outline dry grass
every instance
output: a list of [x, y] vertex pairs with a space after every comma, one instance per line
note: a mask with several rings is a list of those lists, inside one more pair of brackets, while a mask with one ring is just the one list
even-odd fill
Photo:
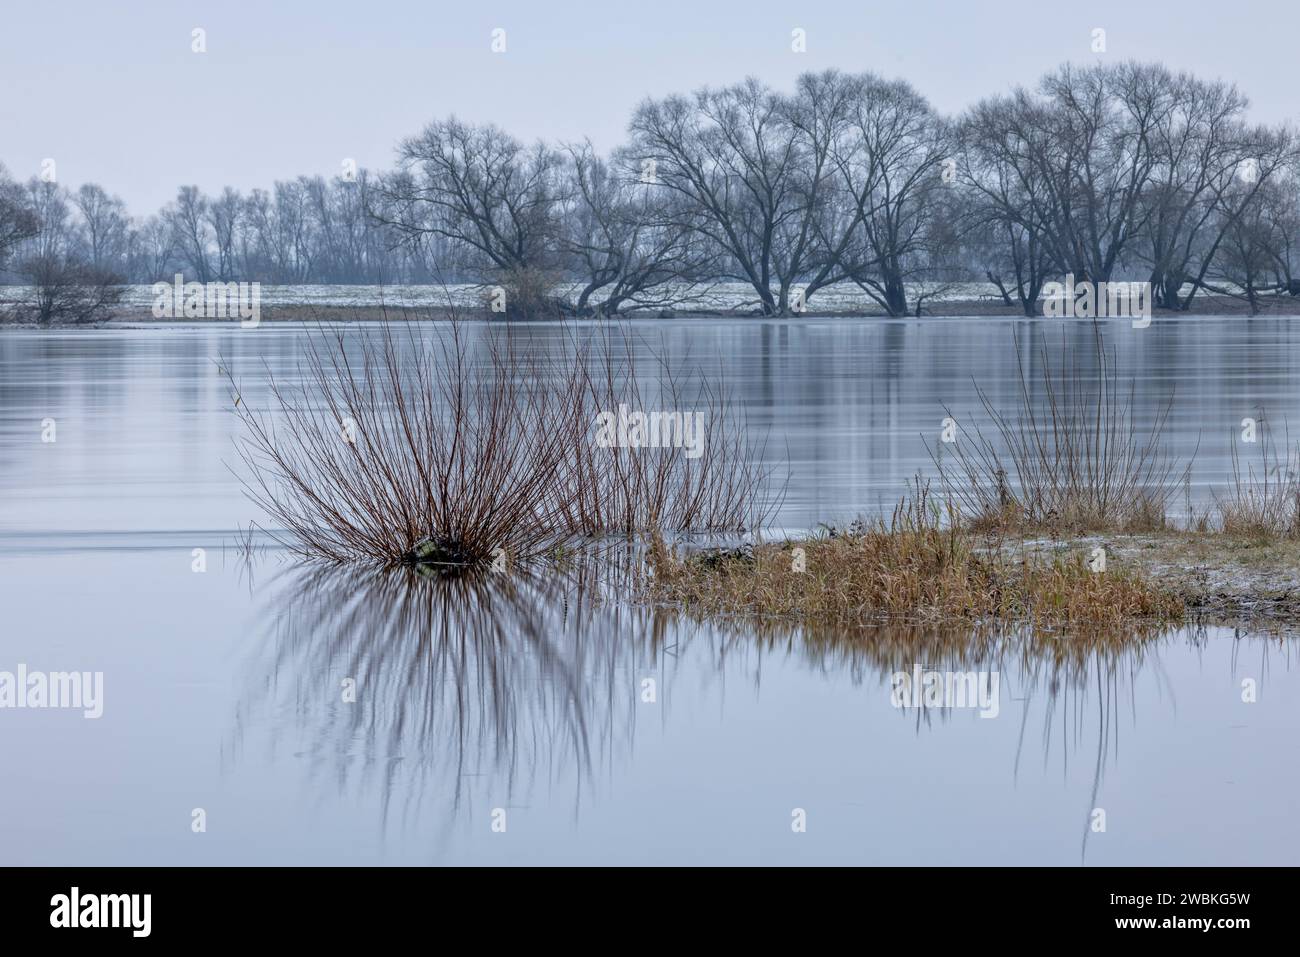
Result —
[[[651, 543], [646, 591], [651, 597], [705, 613], [793, 616], [824, 622], [855, 622], [881, 616], [952, 620], [991, 620], [1095, 626], [1116, 625], [1135, 620], [1175, 620], [1185, 609], [1180, 599], [1137, 575], [1122, 570], [1092, 571], [1088, 555], [1018, 560], [1006, 556], [1000, 548], [981, 548], [979, 539], [963, 528], [953, 506], [937, 506], [923, 487], [885, 521], [856, 525], [847, 532], [733, 552], [713, 552], [679, 559], [659, 538]], [[805, 571], [796, 570], [795, 547], [804, 550]]]
[[[551, 352], [523, 350], [511, 327], [484, 326], [475, 349], [460, 322], [440, 323], [441, 336], [419, 323], [386, 324], [350, 345], [343, 332], [314, 332], [296, 378], [284, 384], [267, 370], [271, 408], [251, 409], [231, 373], [232, 401], [245, 429], [240, 449], [247, 492], [285, 532], [281, 541], [302, 557], [338, 563], [394, 564], [421, 561], [457, 569], [482, 565], [504, 555], [511, 563], [537, 558], [574, 536], [657, 531], [738, 531], [762, 520], [773, 503], [758, 451], [721, 391], [704, 389], [693, 399], [706, 425], [700, 457], [691, 459], [686, 448], [646, 449], [599, 448], [593, 437], [597, 412], [644, 399], [626, 330], [621, 348], [606, 341], [594, 349], [568, 336]], [[658, 395], [665, 408], [682, 401], [682, 391], [670, 380]]]
[[1035, 539], [1007, 541], [1006, 549], [1042, 559], [1088, 552], [1104, 542], [1109, 568], [1127, 569], [1178, 597], [1194, 616], [1221, 624], [1249, 624], [1253, 627], [1269, 627], [1300, 621], [1300, 541], [1293, 539], [1262, 539], [1223, 534], [1167, 531], [1129, 536], [1108, 534], [1104, 537], [1064, 540]]
[[1100, 327], [1094, 324], [1095, 372], [1085, 371], [1074, 356], [1067, 359], [1063, 341], [1061, 361], [1054, 366], [1046, 348], [1042, 352], [1040, 381], [1031, 384], [1016, 344], [1020, 407], [1011, 413], [996, 408], [978, 384], [975, 390], [993, 427], [989, 435], [977, 426], [953, 443], [930, 448], [945, 492], [961, 506], [965, 518], [976, 528], [1150, 531], [1165, 527], [1167, 509], [1190, 470], [1190, 462], [1180, 467], [1164, 451], [1160, 439], [1172, 406], [1172, 397], [1157, 412], [1149, 430], [1138, 429], [1133, 408], [1136, 382], [1120, 387], [1112, 354], [1102, 345]]

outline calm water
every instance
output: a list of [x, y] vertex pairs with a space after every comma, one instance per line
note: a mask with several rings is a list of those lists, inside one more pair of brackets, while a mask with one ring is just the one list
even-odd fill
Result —
[[[0, 671], [103, 671], [103, 718], [68, 710], [0, 709], [0, 863], [1010, 863], [1088, 864], [1297, 863], [1300, 826], [1289, 799], [1300, 783], [1300, 667], [1290, 640], [1210, 628], [1146, 636], [1120, 653], [1088, 655], [1064, 638], [896, 629], [810, 634], [779, 626], [699, 625], [664, 611], [587, 601], [594, 584], [579, 575], [441, 588], [399, 576], [304, 572], [268, 546], [250, 567], [238, 558], [234, 530], [262, 518], [231, 473], [235, 428], [217, 358], [236, 371], [246, 402], [264, 403], [262, 363], [290, 378], [303, 351], [304, 329], [265, 324], [259, 329], [196, 327], [0, 333]], [[1042, 346], [1087, 358], [1092, 334], [1084, 324], [958, 320], [808, 320], [646, 323], [636, 328], [676, 369], [719, 368], [789, 485], [777, 524], [797, 529], [890, 505], [915, 471], [934, 472], [924, 443], [937, 437], [946, 406], [961, 418], [978, 410], [972, 378], [1000, 405], [1016, 400], [1017, 348], [1032, 377]], [[1170, 448], [1196, 457], [1189, 497], [1202, 502], [1228, 476], [1228, 446], [1245, 416], [1300, 422], [1300, 322], [1201, 319], [1106, 328], [1123, 376], [1138, 375], [1137, 417], [1148, 420], [1172, 395]], [[914, 667], [998, 673], [997, 717], [969, 709], [906, 711], [890, 704], [891, 675]], [[546, 325], [523, 328], [534, 349], [554, 349], [561, 331]], [[1243, 680], [1257, 681], [1258, 701], [1242, 703]], [[1106, 831], [1091, 831], [1094, 809], [1105, 810]], [[206, 812], [206, 832], [191, 830], [195, 808]], [[796, 808], [806, 813], [806, 833], [791, 830]], [[206, 572], [194, 572], [194, 549], [206, 550]]]

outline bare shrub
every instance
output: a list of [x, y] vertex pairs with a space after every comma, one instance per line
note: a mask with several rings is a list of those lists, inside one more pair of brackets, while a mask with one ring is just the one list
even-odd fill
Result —
[[1247, 462], [1243, 468], [1236, 441], [1231, 441], [1232, 482], [1227, 492], [1215, 498], [1222, 531], [1228, 534], [1264, 540], [1300, 537], [1300, 445], [1293, 446], [1289, 439], [1289, 430], [1285, 431], [1280, 455], [1277, 443], [1270, 441], [1270, 431], [1264, 419], [1260, 419], [1259, 465]]
[[590, 347], [568, 336], [554, 355], [521, 351], [510, 328], [484, 327], [480, 356], [473, 352], [460, 322], [451, 322], [444, 337], [425, 341], [409, 323], [396, 333], [388, 323], [349, 356], [342, 331], [313, 337], [296, 385], [280, 385], [269, 372], [272, 411], [249, 409], [231, 375], [235, 409], [246, 427], [240, 446], [248, 492], [289, 534], [284, 543], [305, 557], [333, 562], [428, 563], [458, 568], [481, 565], [504, 555], [510, 560], [534, 559], [572, 537], [610, 532], [736, 530], [765, 515], [767, 473], [756, 464], [756, 451], [719, 394], [705, 390], [706, 420], [719, 437], [705, 436], [702, 456], [688, 460], [684, 450], [605, 449], [591, 441], [596, 413], [613, 401], [636, 402], [640, 393], [629, 385], [630, 368], [604, 363], [602, 376], [592, 374]]
[[109, 272], [54, 253], [32, 257], [21, 265], [20, 272], [33, 288], [30, 297], [18, 306], [17, 313], [19, 320], [46, 324], [57, 322], [86, 323], [98, 322], [111, 317], [114, 307], [121, 301], [122, 291], [121, 279]]
[[1140, 430], [1133, 415], [1135, 383], [1120, 387], [1112, 351], [1108, 353], [1094, 324], [1097, 372], [1086, 373], [1075, 358], [1067, 361], [1065, 343], [1059, 364], [1054, 367], [1046, 347], [1042, 353], [1041, 385], [1046, 405], [1031, 398], [1031, 385], [1016, 345], [1020, 407], [1013, 412], [997, 409], [977, 384], [976, 393], [992, 425], [992, 436], [976, 426], [973, 438], [951, 444], [951, 458], [946, 462], [933, 445], [929, 450], [946, 492], [961, 505], [964, 516], [978, 526], [1143, 531], [1164, 528], [1169, 504], [1190, 470], [1190, 461], [1180, 468], [1160, 443], [1172, 406], [1172, 397], [1158, 408], [1149, 430]]
[[482, 297], [485, 308], [492, 314], [502, 315], [510, 319], [520, 319], [559, 318], [568, 310], [565, 304], [556, 294], [557, 281], [554, 275], [542, 269], [527, 267], [520, 267], [501, 272], [496, 284], [485, 289]]
[[660, 353], [642, 343], [656, 370], [646, 377], [637, 366], [636, 339], [627, 326], [598, 327], [593, 340], [580, 348], [586, 359], [581, 368], [589, 421], [602, 412], [613, 414], [620, 406], [641, 410], [655, 407], [699, 415], [701, 454], [695, 458], [680, 444], [654, 448], [600, 447], [589, 433], [572, 475], [570, 527], [583, 534], [617, 531], [630, 534], [648, 530], [739, 531], [761, 527], [780, 499], [766, 495], [771, 471], [762, 465], [763, 445], [754, 441], [731, 404], [721, 367], [713, 376], [703, 376], [691, 392]]
[[[349, 358], [342, 331], [311, 339], [298, 384], [285, 387], [269, 376], [279, 424], [235, 401], [247, 431], [241, 450], [254, 499], [291, 533], [295, 546], [305, 555], [337, 562], [365, 559], [384, 564], [397, 563], [426, 538], [438, 543], [452, 564], [474, 564], [489, 560], [497, 547], [519, 558], [543, 551], [559, 524], [550, 485], [571, 451], [573, 437], [566, 406], [574, 394], [576, 378], [554, 386], [539, 374], [527, 391], [513, 390], [507, 377], [490, 378], [471, 360], [458, 325], [452, 325], [450, 338], [431, 345], [417, 339], [411, 326], [404, 329], [410, 352], [403, 352], [391, 328], [385, 325], [377, 343], [364, 337], [359, 357]], [[508, 360], [493, 350], [490, 361], [499, 367]]]

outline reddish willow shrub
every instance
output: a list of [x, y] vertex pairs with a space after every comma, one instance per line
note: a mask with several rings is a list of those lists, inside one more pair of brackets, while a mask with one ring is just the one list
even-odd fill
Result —
[[[462, 322], [443, 324], [393, 323], [362, 330], [351, 348], [343, 331], [314, 330], [294, 382], [284, 383], [267, 369], [270, 408], [250, 409], [229, 371], [236, 412], [245, 427], [239, 445], [247, 492], [284, 531], [281, 541], [303, 557], [339, 563], [364, 562], [386, 565], [418, 560], [455, 566], [476, 566], [504, 556], [513, 561], [532, 559], [578, 537], [655, 532], [731, 532], [760, 527], [777, 504], [759, 444], [753, 442], [722, 388], [703, 378], [688, 399], [679, 379], [654, 351], [655, 374], [645, 378], [638, 372], [636, 338], [626, 325], [596, 327], [584, 337], [567, 329], [558, 347], [525, 351], [512, 327], [489, 325], [473, 344]], [[689, 409], [703, 429], [699, 447], [608, 447], [596, 441], [598, 415], [624, 407], [642, 410], [650, 400], [660, 409]]]

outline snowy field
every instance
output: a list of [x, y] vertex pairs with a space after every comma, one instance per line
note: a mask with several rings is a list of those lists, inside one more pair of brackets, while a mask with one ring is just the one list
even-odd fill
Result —
[[[374, 307], [382, 305], [416, 307], [438, 307], [453, 304], [464, 308], [483, 304], [486, 287], [468, 284], [391, 286], [363, 285], [261, 285], [260, 302], [262, 306]], [[716, 283], [706, 289], [684, 290], [679, 300], [683, 309], [736, 310], [756, 307], [757, 300], [751, 288], [741, 283]], [[845, 312], [878, 308], [866, 293], [850, 282], [822, 288], [809, 300], [809, 310]], [[988, 283], [960, 283], [947, 285], [933, 294], [928, 301], [962, 301], [998, 298], [995, 287]], [[127, 287], [122, 302], [127, 307], [149, 309], [155, 303], [151, 285], [139, 284]], [[31, 294], [29, 288], [15, 285], [0, 287], [0, 301], [21, 301]], [[562, 284], [556, 289], [559, 296], [575, 300], [582, 287], [577, 284]]]

